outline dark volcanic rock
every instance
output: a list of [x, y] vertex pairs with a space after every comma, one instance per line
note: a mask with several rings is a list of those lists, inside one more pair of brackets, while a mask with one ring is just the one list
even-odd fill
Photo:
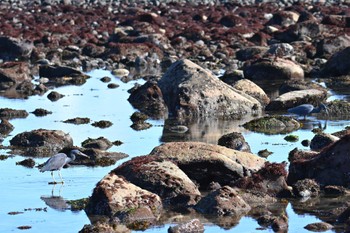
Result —
[[24, 58], [28, 58], [30, 55], [34, 47], [32, 43], [27, 42], [19, 40], [20, 39], [5, 36], [1, 36], [0, 39], [0, 49], [1, 53], [0, 54], [0, 58], [6, 60], [14, 60]]
[[293, 186], [293, 192], [295, 196], [307, 198], [308, 197], [314, 197], [319, 195], [320, 193], [320, 187], [318, 183], [311, 179], [303, 179], [305, 180], [300, 180], [296, 182]]
[[167, 108], [164, 102], [162, 93], [156, 82], [152, 81], [148, 81], [140, 87], [135, 89], [132, 91], [128, 100], [132, 105], [134, 107], [138, 109], [142, 112], [150, 116], [155, 118], [159, 118], [163, 116], [167, 113]]
[[52, 112], [41, 108], [38, 108], [36, 109], [32, 112], [30, 113], [32, 113], [36, 116], [44, 116], [50, 114], [52, 114]]
[[157, 194], [162, 198], [163, 203], [177, 206], [178, 205], [183, 206], [196, 204], [199, 199], [201, 194], [195, 184], [190, 180], [186, 174], [182, 171], [172, 162], [163, 160], [156, 156], [143, 156], [141, 157], [137, 157], [121, 165], [112, 171], [114, 173], [119, 176], [122, 176], [130, 182], [142, 188]]
[[102, 121], [98, 121], [91, 124], [93, 126], [101, 128], [107, 128], [113, 125], [113, 123], [109, 121], [105, 120], [100, 120]]
[[25, 132], [15, 135], [10, 141], [11, 146], [22, 148], [29, 153], [32, 153], [27, 155], [34, 156], [49, 156], [56, 153], [60, 150], [65, 147], [73, 147], [73, 141], [69, 134], [63, 133], [65, 132], [58, 130], [54, 130], [38, 129], [27, 132]]
[[206, 214], [218, 216], [234, 216], [236, 217], [241, 216], [249, 212], [251, 208], [239, 195], [239, 192], [228, 186], [225, 186], [221, 188], [214, 191], [210, 193], [206, 196], [201, 199], [195, 207], [196, 210], [201, 213]]
[[321, 72], [322, 76], [327, 77], [337, 76], [346, 75], [350, 74], [350, 62], [348, 58], [350, 53], [350, 47], [348, 47], [343, 50], [336, 53], [328, 60]]
[[25, 159], [21, 161], [17, 162], [16, 161], [16, 165], [21, 165], [29, 168], [33, 168], [35, 165], [35, 161], [33, 159], [29, 158], [27, 159]]
[[76, 124], [78, 125], [82, 124], [86, 124], [90, 123], [90, 119], [89, 118], [85, 118], [77, 117], [76, 118], [68, 119], [62, 122], [67, 123]]
[[13, 86], [17, 85], [26, 81], [30, 82], [31, 80], [30, 76], [28, 75], [30, 74], [29, 67], [28, 63], [20, 62], [8, 62], [0, 65], [0, 89], [3, 90], [7, 89]]
[[339, 185], [343, 186], [348, 187], [350, 182], [350, 178], [344, 174], [350, 174], [350, 166], [348, 157], [349, 155], [350, 135], [346, 135], [339, 140], [321, 151], [318, 156], [308, 160], [304, 159], [292, 161], [289, 168], [288, 183], [293, 184], [299, 180], [308, 178], [313, 179], [318, 183], [324, 185]]
[[319, 151], [331, 144], [339, 140], [339, 138], [330, 134], [322, 133], [317, 133], [312, 139], [310, 145], [310, 149], [312, 150]]
[[251, 190], [255, 190], [270, 196], [275, 197], [282, 197], [291, 195], [291, 191], [286, 182], [287, 172], [285, 168], [286, 164], [282, 163], [272, 163], [266, 162], [264, 166], [261, 169], [250, 176], [243, 177], [233, 184], [235, 186], [242, 189]]
[[85, 140], [82, 142], [82, 146], [85, 148], [94, 148], [102, 150], [106, 150], [110, 148], [113, 145], [111, 141], [110, 141], [106, 138], [102, 137], [98, 137], [100, 138], [94, 139], [88, 138], [90, 139]]
[[12, 132], [14, 128], [14, 127], [6, 118], [2, 118], [1, 120], [0, 127], [0, 134], [3, 135], [7, 135], [11, 133], [9, 132]]
[[27, 111], [23, 110], [18, 110], [7, 108], [1, 108], [0, 111], [0, 117], [3, 118], [9, 119], [18, 118], [25, 118], [29, 115]]
[[47, 96], [48, 99], [52, 101], [56, 101], [64, 97], [64, 95], [59, 93], [55, 91], [51, 91]]
[[225, 146], [225, 147], [237, 150], [251, 153], [250, 147], [248, 143], [245, 140], [242, 134], [237, 132], [233, 132], [233, 133], [226, 134], [219, 138], [218, 143], [218, 145]]

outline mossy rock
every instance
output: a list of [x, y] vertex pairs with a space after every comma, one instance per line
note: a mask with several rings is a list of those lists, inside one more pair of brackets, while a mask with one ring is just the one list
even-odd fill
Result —
[[79, 211], [84, 210], [85, 206], [86, 206], [89, 200], [89, 198], [81, 198], [83, 199], [71, 200], [67, 201], [67, 203], [71, 205], [71, 210], [74, 211]]
[[296, 135], [288, 135], [284, 137], [284, 141], [285, 140], [289, 142], [297, 142], [299, 139], [300, 138]]
[[328, 113], [329, 111], [329, 116], [332, 116], [332, 118], [346, 119], [350, 119], [350, 103], [346, 101], [342, 100], [335, 100], [328, 103], [327, 102]]
[[284, 116], [266, 116], [261, 118], [255, 119], [251, 121], [244, 124], [243, 127], [252, 131], [268, 134], [278, 134], [289, 133], [300, 128], [300, 126], [299, 122], [294, 119], [290, 117]]

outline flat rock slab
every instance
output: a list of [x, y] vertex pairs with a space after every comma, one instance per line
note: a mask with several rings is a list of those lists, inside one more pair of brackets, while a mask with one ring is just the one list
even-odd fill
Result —
[[266, 110], [270, 111], [285, 110], [302, 104], [313, 103], [319, 103], [325, 100], [327, 96], [327, 94], [323, 91], [315, 89], [309, 89], [307, 90], [292, 91], [281, 95], [277, 98], [273, 100], [266, 106]]
[[224, 186], [244, 176], [249, 176], [254, 172], [260, 169], [265, 164], [265, 159], [260, 158], [260, 157], [250, 153], [238, 151], [221, 146], [199, 142], [170, 142], [159, 146], [153, 149], [150, 155], [160, 156], [159, 158], [170, 160], [175, 162], [179, 167], [182, 170], [193, 180], [194, 180], [200, 184], [202, 188], [206, 188], [210, 182], [217, 182]]

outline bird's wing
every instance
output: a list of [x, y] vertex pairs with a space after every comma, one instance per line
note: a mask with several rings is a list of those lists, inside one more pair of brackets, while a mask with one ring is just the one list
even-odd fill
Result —
[[67, 157], [67, 155], [63, 153], [58, 153], [50, 158], [45, 162], [43, 166], [40, 170], [42, 172], [47, 171], [51, 171], [60, 169], [65, 165]]

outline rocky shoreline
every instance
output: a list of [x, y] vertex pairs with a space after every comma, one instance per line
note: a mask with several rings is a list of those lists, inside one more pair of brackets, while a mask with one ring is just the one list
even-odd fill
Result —
[[[334, 90], [349, 88], [350, 63], [350, 39], [349, 34], [350, 10], [346, 1], [283, 1], [278, 4], [267, 1], [103, 1], [1, 1], [0, 8], [0, 88], [2, 96], [10, 98], [27, 98], [32, 95], [45, 95], [51, 88], [66, 85], [83, 85], [89, 77], [82, 72], [99, 68], [110, 70], [124, 82], [140, 79], [146, 80], [145, 84], [136, 86], [130, 90], [129, 102], [142, 113], [132, 114], [133, 129], [140, 130], [151, 127], [145, 120], [149, 117], [157, 119], [170, 119], [176, 122], [169, 130], [186, 132], [186, 124], [197, 119], [240, 119], [247, 115], [258, 118], [244, 126], [254, 131], [274, 134], [291, 132], [301, 126], [293, 118], [271, 114], [305, 103], [317, 105], [327, 100], [328, 89], [314, 81], [321, 81]], [[313, 199], [332, 195], [346, 197], [349, 193], [348, 130], [328, 135], [321, 130], [309, 144], [313, 152], [296, 150], [290, 151], [289, 168], [283, 163], [270, 163], [265, 159], [251, 153], [249, 146], [239, 134], [224, 135], [217, 145], [194, 142], [169, 142], [154, 148], [150, 154], [134, 158], [115, 168], [98, 183], [84, 209], [92, 220], [92, 225], [86, 225], [80, 232], [127, 232], [131, 229], [144, 230], [165, 218], [165, 211], [192, 212], [202, 216], [211, 216], [215, 224], [225, 227], [234, 226], [242, 216], [252, 215], [262, 227], [269, 227], [278, 232], [288, 232], [288, 217], [283, 212], [283, 198], [294, 201], [300, 198]], [[16, 154], [26, 154], [34, 158], [74, 148], [71, 136], [61, 131], [38, 129], [16, 135], [11, 139], [9, 148]], [[114, 143], [105, 138], [92, 139], [87, 137], [80, 149], [90, 156], [89, 160], [76, 161], [75, 163], [90, 166], [107, 166], [128, 155], [106, 152]], [[307, 227], [311, 229], [329, 229], [335, 227], [337, 231], [349, 230], [349, 210], [345, 203], [324, 219], [321, 210], [319, 218], [326, 222]], [[29, 113], [6, 106], [0, 109], [0, 132], [2, 137], [7, 137], [13, 129], [12, 118], [27, 118]], [[345, 101], [328, 102], [330, 116], [347, 117], [350, 111], [350, 104]], [[168, 232], [203, 232], [204, 228], [199, 219], [193, 219], [172, 229]], [[264, 92], [267, 86], [275, 85], [277, 81], [282, 83], [278, 94], [272, 98]], [[67, 119], [64, 123], [89, 124], [90, 118]], [[65, 96], [52, 90], [47, 96], [53, 102]], [[108, 128], [113, 122], [92, 122], [95, 127]], [[44, 109], [36, 109], [35, 113], [41, 115], [52, 114]], [[109, 88], [118, 88], [105, 78]], [[38, 85], [32, 82], [37, 75]], [[282, 206], [278, 211], [274, 211], [275, 206]], [[270, 116], [262, 117], [267, 112]]]

